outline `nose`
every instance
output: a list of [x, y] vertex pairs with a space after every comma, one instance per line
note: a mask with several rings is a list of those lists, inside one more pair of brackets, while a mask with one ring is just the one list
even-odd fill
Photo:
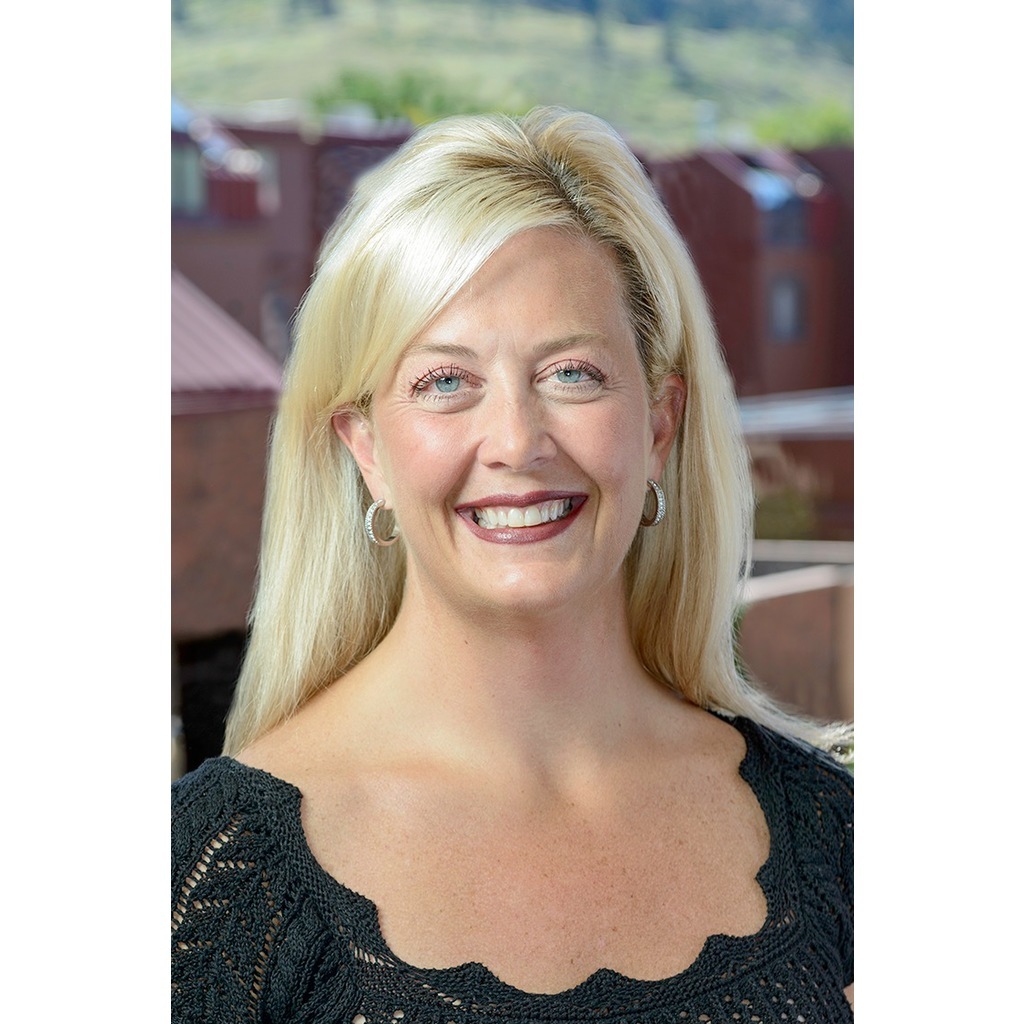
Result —
[[493, 396], [494, 400], [481, 403], [481, 440], [478, 450], [478, 459], [490, 468], [502, 468], [520, 471], [536, 468], [554, 457], [556, 448], [543, 402], [529, 394], [504, 393]]

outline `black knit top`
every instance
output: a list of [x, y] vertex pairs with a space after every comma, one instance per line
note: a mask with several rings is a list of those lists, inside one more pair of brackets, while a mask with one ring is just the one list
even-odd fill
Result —
[[734, 721], [748, 744], [739, 772], [758, 798], [770, 832], [770, 853], [756, 876], [768, 903], [765, 923], [753, 936], [711, 935], [695, 961], [680, 974], [663, 980], [639, 981], [602, 969], [571, 990], [551, 995], [524, 992], [504, 983], [480, 963], [441, 969], [419, 969], [396, 958], [382, 938], [374, 904], [329, 876], [313, 858], [300, 824], [300, 790], [276, 777], [224, 757], [209, 760], [173, 785], [172, 972], [172, 1021], [217, 1024], [258, 1021], [327, 1024], [525, 1024], [564, 1021], [627, 1022], [631, 1024], [733, 1024], [737, 1022], [851, 1022], [853, 1018], [842, 989], [853, 981], [852, 922], [853, 884], [852, 775], [826, 755], [740, 718]]

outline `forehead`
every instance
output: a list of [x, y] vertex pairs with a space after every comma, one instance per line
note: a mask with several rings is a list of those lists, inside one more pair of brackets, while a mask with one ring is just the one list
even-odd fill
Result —
[[522, 232], [500, 246], [437, 316], [418, 339], [417, 343], [461, 340], [466, 336], [484, 339], [511, 333], [534, 336], [540, 342], [545, 336], [578, 335], [632, 335], [621, 276], [614, 256], [608, 249], [583, 234], [560, 228], [535, 228]]

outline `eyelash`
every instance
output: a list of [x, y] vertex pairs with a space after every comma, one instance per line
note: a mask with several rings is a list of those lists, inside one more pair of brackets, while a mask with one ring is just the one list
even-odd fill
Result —
[[[426, 394], [431, 383], [448, 378], [454, 378], [468, 382], [473, 379], [469, 373], [452, 364], [434, 368], [409, 384], [410, 393], [422, 395], [436, 401], [447, 401], [458, 392]], [[545, 379], [550, 379], [559, 373], [565, 371], [580, 371], [588, 376], [590, 380], [576, 383], [554, 382], [557, 386], [576, 391], [586, 384], [593, 386], [605, 384], [607, 378], [596, 366], [584, 360], [576, 359], [567, 359], [545, 370]]]
[[[568, 359], [551, 368], [546, 376], [553, 377], [558, 373], [567, 370], [578, 370], [587, 374], [591, 379], [591, 383], [602, 384], [606, 382], [606, 377], [597, 367], [587, 361], [575, 359]], [[562, 384], [566, 387], [577, 387], [580, 385], [568, 384]]]
[[414, 393], [424, 393], [429, 385], [435, 381], [447, 378], [456, 378], [467, 381], [471, 379], [469, 374], [454, 365], [436, 367], [409, 384], [410, 391]]

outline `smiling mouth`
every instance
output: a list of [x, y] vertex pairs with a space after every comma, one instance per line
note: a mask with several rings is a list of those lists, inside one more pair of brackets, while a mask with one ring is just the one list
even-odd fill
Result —
[[480, 527], [487, 530], [526, 528], [560, 520], [568, 516], [574, 507], [573, 498], [560, 498], [522, 507], [512, 506], [499, 506], [475, 507], [470, 510], [473, 522]]

